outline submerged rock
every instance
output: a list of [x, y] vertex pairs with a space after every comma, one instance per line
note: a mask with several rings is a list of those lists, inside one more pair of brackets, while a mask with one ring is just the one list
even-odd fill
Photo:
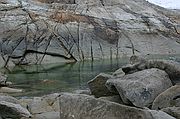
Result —
[[0, 87], [0, 93], [22, 93], [24, 91], [22, 89], [18, 89], [6, 87]]
[[132, 104], [138, 107], [146, 107], [150, 106], [156, 97], [161, 93], [167, 89], [172, 86], [171, 80], [169, 78], [166, 72], [163, 71], [158, 69], [153, 68], [151, 69], [144, 70], [142, 71], [136, 72], [132, 74], [125, 75], [124, 77], [115, 79], [111, 79], [106, 82], [106, 86], [109, 87], [109, 90], [113, 89], [112, 91], [116, 91], [114, 89], [116, 89], [120, 95], [122, 99], [125, 104]]
[[60, 101], [60, 119], [82, 119], [80, 118], [87, 119], [176, 119], [161, 111], [154, 111], [132, 107], [127, 106], [116, 103], [111, 102], [100, 99], [94, 98], [90, 96], [79, 94], [62, 94], [59, 99]]
[[88, 80], [88, 85], [90, 89], [92, 95], [95, 95], [95, 97], [108, 96], [113, 94], [107, 89], [107, 87], [105, 85], [106, 81], [111, 78], [112, 78], [112, 76], [107, 74], [101, 73], [100, 74], [95, 77], [95, 78], [89, 81]]
[[174, 107], [180, 107], [180, 85], [176, 85], [174, 86], [173, 86], [168, 89], [157, 96], [154, 101], [152, 107], [152, 109], [156, 109], [156, 110], [164, 108], [176, 106]]

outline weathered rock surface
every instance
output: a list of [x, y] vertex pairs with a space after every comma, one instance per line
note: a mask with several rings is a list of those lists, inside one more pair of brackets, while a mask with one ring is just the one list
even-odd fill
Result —
[[125, 74], [122, 70], [122, 68], [121, 68], [117, 70], [112, 74], [113, 76], [114, 77], [121, 77], [125, 75]]
[[180, 107], [166, 107], [168, 108], [164, 108], [161, 110], [172, 116], [176, 118], [176, 119], [180, 119]]
[[0, 74], [0, 87], [6, 85], [7, 76], [1, 73]]
[[1, 95], [0, 93], [0, 101], [4, 101], [16, 104], [19, 104], [19, 101], [15, 98], [11, 96], [5, 95]]
[[20, 104], [16, 104], [9, 102], [4, 101], [0, 101], [0, 113], [1, 117], [6, 118], [11, 118], [15, 119], [23, 117], [30, 117], [32, 116], [29, 111], [25, 108], [23, 108]]
[[95, 78], [89, 81], [88, 80], [88, 85], [90, 89], [92, 95], [95, 95], [95, 97], [108, 96], [113, 94], [107, 89], [107, 87], [105, 85], [107, 80], [111, 78], [112, 78], [112, 76], [107, 74], [101, 73], [100, 74], [95, 77]]
[[153, 68], [151, 69], [144, 70], [142, 71], [136, 72], [132, 74], [125, 75], [124, 77], [115, 79], [111, 79], [106, 82], [106, 86], [110, 88], [108, 89], [114, 91], [114, 89], [116, 89], [120, 95], [124, 103], [128, 104], [132, 103], [134, 105], [138, 107], [146, 107], [150, 106], [156, 97], [161, 93], [167, 89], [172, 86], [171, 80], [169, 78], [167, 73], [163, 71], [158, 69]]
[[60, 116], [60, 112], [56, 112], [54, 111], [52, 112], [47, 112], [39, 114], [35, 114], [32, 119], [61, 119]]
[[59, 97], [60, 102], [60, 119], [104, 119], [176, 119], [161, 111], [154, 111], [143, 109], [145, 110], [142, 109], [131, 107], [115, 103], [108, 101], [103, 100], [94, 98], [90, 96], [79, 94], [64, 94]]
[[156, 110], [168, 107], [174, 107], [172, 106], [179, 107], [180, 107], [180, 85], [176, 85], [171, 87], [170, 88], [163, 92], [159, 95], [157, 96], [153, 103], [152, 108], [152, 109], [156, 109]]
[[175, 80], [180, 79], [180, 63], [174, 61], [168, 60], [157, 59], [155, 60], [147, 60], [138, 56], [132, 56], [130, 59], [131, 64], [128, 65], [123, 67], [122, 70], [127, 74], [132, 73], [146, 69], [155, 68], [157, 68], [165, 71], [169, 76], [172, 81]]
[[11, 66], [15, 64], [36, 64], [43, 63], [72, 61], [88, 59], [100, 59], [133, 55], [133, 53], [140, 54], [179, 54], [180, 49], [179, 36], [180, 36], [179, 27], [180, 22], [179, 19], [180, 13], [175, 10], [167, 10], [151, 4], [144, 0], [110, 0], [112, 1], [104, 0], [68, 0], [70, 1], [62, 0], [21, 0], [3, 0], [0, 4], [0, 50], [1, 48], [0, 66]]
[[41, 97], [33, 97], [35, 98], [31, 101], [33, 102], [27, 102], [29, 103], [28, 108], [30, 112], [34, 115], [36, 114], [40, 114], [48, 112], [52, 112], [56, 111], [54, 112], [59, 112], [60, 107], [59, 106], [59, 102], [58, 98], [60, 94], [55, 94], [57, 93], [53, 94], [52, 94]]

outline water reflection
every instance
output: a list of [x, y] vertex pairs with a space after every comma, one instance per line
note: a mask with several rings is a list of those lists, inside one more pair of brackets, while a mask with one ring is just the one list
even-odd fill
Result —
[[[87, 81], [88, 81], [93, 78], [98, 74], [102, 72], [110, 74], [123, 65], [127, 64], [128, 60], [128, 58], [123, 58], [119, 59], [105, 60], [92, 61], [94, 62], [88, 61], [73, 63], [66, 63], [42, 65], [22, 66], [16, 66], [12, 71], [8, 73], [8, 80], [13, 82], [14, 83], [13, 87], [17, 88], [24, 89], [24, 93], [19, 94], [15, 94], [12, 96], [38, 96], [50, 93], [57, 92], [70, 92], [79, 89], [86, 89], [87, 87]], [[155, 55], [153, 56], [145, 56], [152, 59], [157, 59], [161, 58], [166, 59], [175, 60], [180, 62], [180, 56], [172, 56], [174, 55], [164, 56]]]
[[118, 60], [117, 59], [111, 60], [106, 60], [92, 61], [94, 62], [88, 61], [74, 63], [58, 64], [39, 65], [25, 66], [17, 66], [7, 75], [9, 76], [8, 80], [13, 82], [14, 84], [13, 86], [17, 88], [21, 88], [25, 90], [26, 91], [22, 94], [16, 94], [13, 96], [24, 96], [22, 95], [29, 96], [36, 96], [54, 92], [62, 92], [66, 91], [70, 92], [77, 89], [86, 89], [87, 87], [87, 82], [98, 74], [102, 72], [109, 73], [113, 72], [117, 69], [128, 62], [127, 58], [123, 58]]

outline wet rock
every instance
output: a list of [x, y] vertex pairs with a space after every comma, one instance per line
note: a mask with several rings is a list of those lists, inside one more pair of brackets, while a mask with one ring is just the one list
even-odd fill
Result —
[[176, 85], [174, 86], [173, 86], [168, 89], [157, 96], [154, 101], [152, 107], [152, 109], [156, 109], [156, 110], [168, 107], [172, 107], [174, 106], [176, 107], [180, 107], [180, 85]]
[[95, 78], [89, 81], [88, 80], [88, 85], [90, 89], [92, 95], [95, 95], [95, 97], [99, 97], [104, 96], [112, 95], [112, 94], [107, 88], [105, 85], [106, 81], [110, 78], [112, 78], [112, 76], [107, 74], [101, 73], [100, 74], [95, 77]]
[[23, 108], [20, 104], [16, 104], [9, 102], [4, 101], [0, 101], [0, 113], [1, 117], [6, 118], [12, 118], [14, 119], [24, 117], [32, 117], [32, 116], [29, 111], [25, 108]]
[[171, 80], [169, 78], [166, 72], [163, 71], [158, 69], [153, 68], [151, 69], [144, 70], [142, 71], [136, 72], [132, 74], [125, 75], [124, 77], [115, 79], [111, 79], [106, 82], [106, 86], [110, 88], [108, 89], [113, 91], [113, 93], [116, 89], [120, 95], [122, 99], [125, 104], [132, 104], [138, 107], [146, 107], [150, 106], [156, 97], [161, 93], [167, 89], [172, 86]]
[[166, 107], [168, 108], [164, 108], [161, 110], [172, 116], [176, 118], [176, 119], [180, 119], [180, 107]]
[[82, 119], [80, 118], [89, 119], [176, 119], [163, 112], [153, 111], [131, 107], [108, 101], [100, 99], [94, 98], [90, 96], [79, 94], [69, 94], [65, 93], [67, 94], [62, 94], [59, 99], [60, 99], [60, 108], [61, 106], [60, 115], [61, 119]]

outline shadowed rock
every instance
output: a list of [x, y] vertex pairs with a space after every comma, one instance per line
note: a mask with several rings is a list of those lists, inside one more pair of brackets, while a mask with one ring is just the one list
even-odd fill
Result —
[[111, 78], [112, 78], [112, 76], [107, 74], [101, 73], [100, 74], [95, 77], [95, 78], [89, 81], [88, 80], [88, 85], [90, 89], [92, 95], [95, 95], [95, 97], [108, 96], [113, 94], [107, 89], [107, 87], [105, 85], [106, 81]]
[[0, 101], [0, 113], [1, 117], [6, 118], [10, 118], [17, 119], [23, 117], [28, 117], [28, 118], [32, 116], [27, 109], [22, 107], [20, 104], [16, 104], [9, 102], [4, 101]]

